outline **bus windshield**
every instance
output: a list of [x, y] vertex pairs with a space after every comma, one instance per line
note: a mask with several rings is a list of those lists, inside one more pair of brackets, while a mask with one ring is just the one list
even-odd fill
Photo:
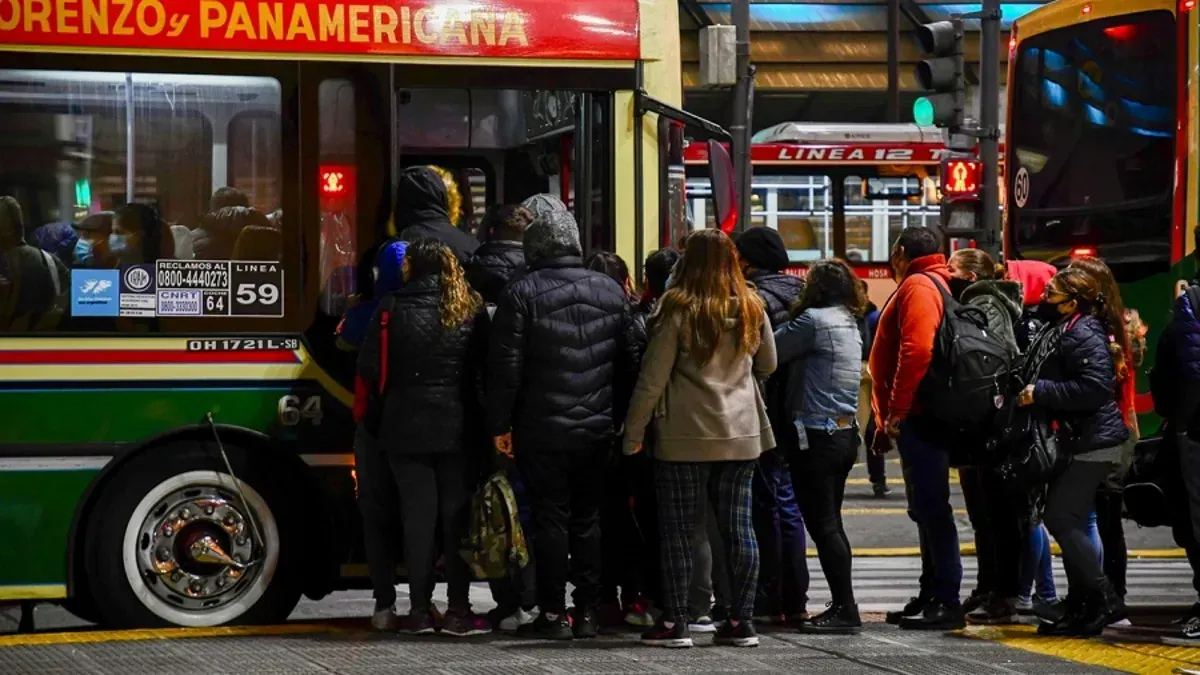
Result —
[[1169, 12], [1153, 11], [1079, 24], [1030, 37], [1021, 42], [1014, 70], [1010, 134], [1012, 244], [1021, 256], [1058, 262], [1079, 247], [1094, 249], [1112, 262], [1166, 266], [1170, 256], [1171, 191], [1173, 186], [1176, 66], [1174, 19]]

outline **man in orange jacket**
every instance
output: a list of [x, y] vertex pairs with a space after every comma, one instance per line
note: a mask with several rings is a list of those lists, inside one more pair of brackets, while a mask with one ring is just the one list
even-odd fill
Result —
[[936, 283], [948, 291], [950, 276], [937, 234], [925, 227], [904, 228], [892, 249], [890, 262], [900, 286], [882, 310], [868, 364], [873, 378], [872, 404], [878, 430], [873, 449], [889, 449], [888, 437], [898, 440], [910, 518], [917, 524], [922, 558], [920, 593], [901, 611], [888, 614], [888, 621], [904, 628], [923, 630], [948, 630], [964, 627], [964, 616], [959, 597], [962, 577], [962, 567], [957, 530], [950, 502], [949, 479], [949, 454], [933, 423], [922, 416], [920, 389], [932, 359], [936, 335], [944, 313], [942, 294]]

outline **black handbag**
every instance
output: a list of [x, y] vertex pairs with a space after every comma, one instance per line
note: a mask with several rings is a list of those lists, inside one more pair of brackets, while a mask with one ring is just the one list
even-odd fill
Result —
[[1005, 458], [997, 468], [1003, 481], [1013, 492], [1025, 494], [1047, 484], [1064, 468], [1069, 457], [1060, 452], [1057, 437], [1044, 413], [1032, 406], [1015, 410], [1011, 425], [1005, 432]]

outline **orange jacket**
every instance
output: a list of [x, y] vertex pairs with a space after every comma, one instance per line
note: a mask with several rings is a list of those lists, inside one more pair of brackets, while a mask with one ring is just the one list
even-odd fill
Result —
[[932, 254], [912, 261], [904, 278], [881, 312], [868, 364], [873, 378], [872, 405], [877, 424], [882, 430], [888, 422], [896, 423], [903, 420], [914, 410], [917, 390], [927, 371], [932, 359], [935, 338], [944, 310], [941, 292], [925, 274], [932, 274], [948, 285], [950, 277], [944, 254]]

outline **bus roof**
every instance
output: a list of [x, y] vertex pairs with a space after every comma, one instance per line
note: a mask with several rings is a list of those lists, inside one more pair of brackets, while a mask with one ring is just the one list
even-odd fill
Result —
[[1166, 10], [1174, 13], [1177, 9], [1177, 0], [1057, 0], [1036, 9], [1017, 20], [1013, 26], [1018, 41], [1026, 37], [1085, 21], [1098, 20], [1115, 16], [1122, 16], [1145, 11]]
[[325, 0], [292, 0], [284, 3], [261, 0], [179, 0], [133, 3], [117, 0], [86, 0], [81, 3], [0, 1], [0, 49], [22, 51], [77, 51], [135, 55], [160, 54], [225, 57], [350, 58], [461, 57], [564, 61], [563, 65], [636, 60], [640, 55], [639, 0], [488, 0], [467, 4], [445, 0], [368, 0], [354, 4]]
[[[946, 152], [942, 131], [935, 127], [921, 127], [914, 124], [830, 124], [787, 122], [759, 131], [754, 135], [751, 153], [752, 163], [756, 165], [870, 165], [937, 164]], [[707, 164], [709, 147], [704, 143], [688, 143], [684, 153], [685, 164]]]

